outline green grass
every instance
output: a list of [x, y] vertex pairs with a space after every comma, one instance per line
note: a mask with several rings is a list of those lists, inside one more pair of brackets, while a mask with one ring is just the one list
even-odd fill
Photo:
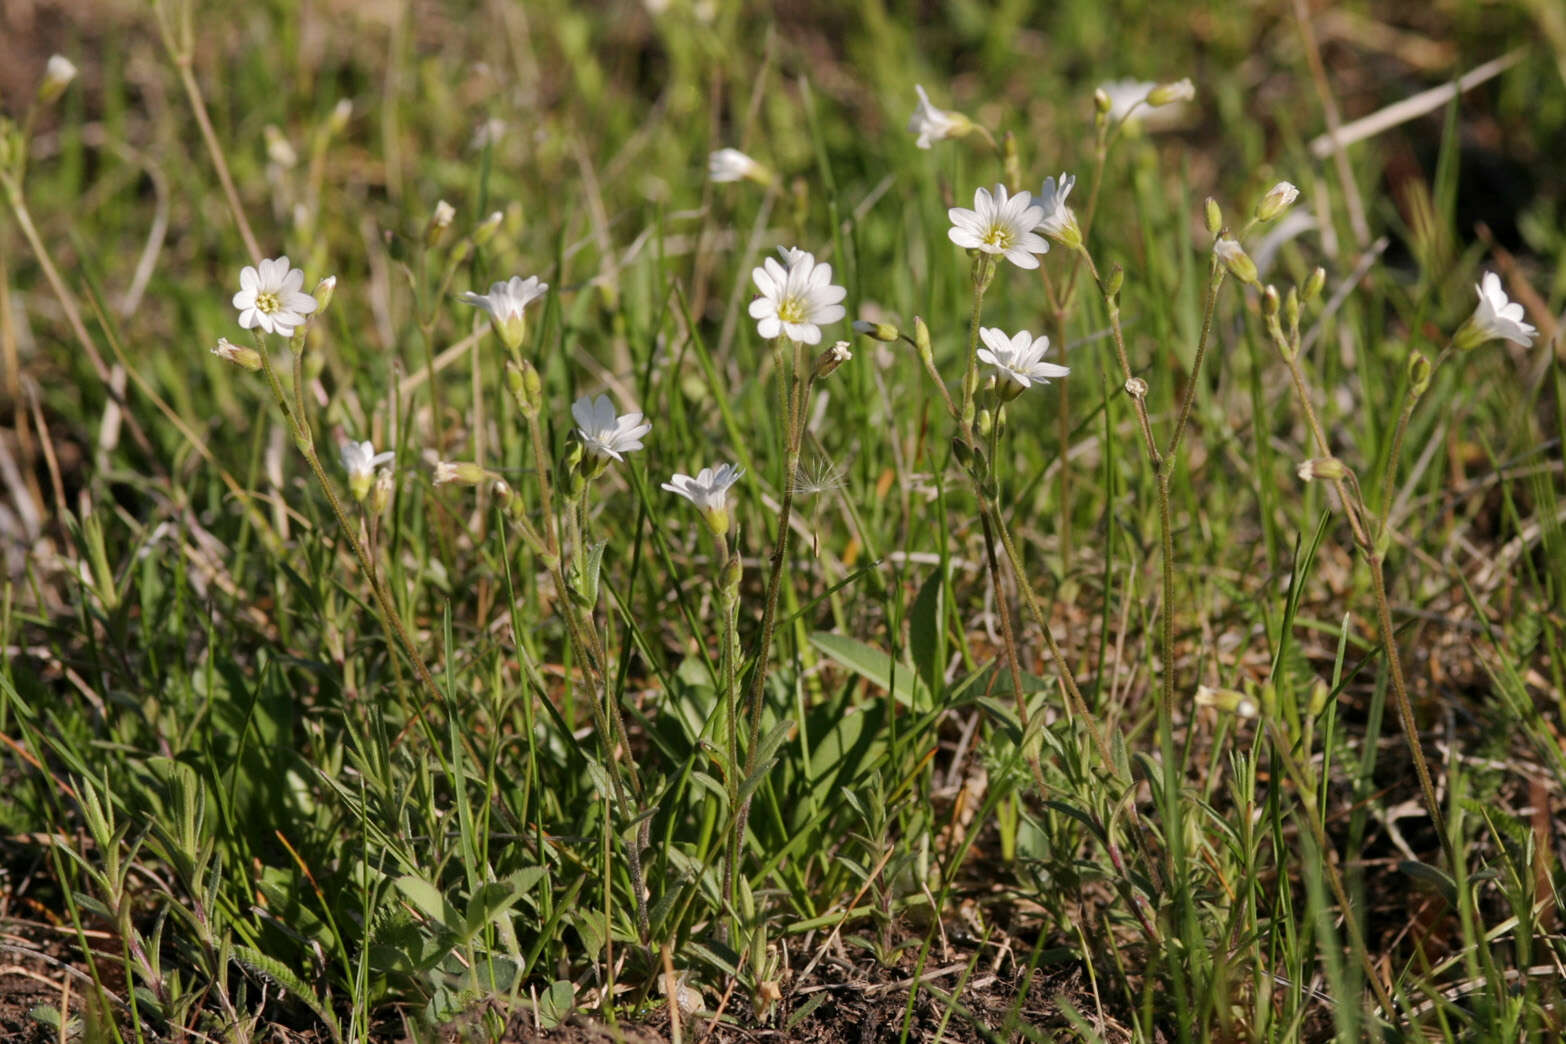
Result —
[[[1497, 269], [1542, 329], [1566, 302], [1566, 198], [1551, 173], [1566, 104], [1549, 11], [1381, 8], [1314, 28], [1347, 120], [1523, 46], [1520, 63], [1450, 106], [1346, 151], [1368, 233], [1361, 241], [1339, 166], [1307, 151], [1324, 118], [1293, 9], [1027, 3], [845, 6], [610, 12], [551, 0], [520, 7], [200, 10], [183, 38], [177, 4], [109, 9], [58, 45], [84, 74], [46, 106], [13, 94], [0, 247], [5, 583], [0, 599], [5, 961], [47, 978], [0, 977], [0, 1025], [20, 1039], [500, 1038], [576, 1017], [701, 1040], [704, 1020], [819, 1040], [873, 1026], [884, 1040], [1547, 1040], [1562, 1033], [1562, 865], [1566, 387], [1560, 339], [1455, 352], [1415, 395], [1410, 356], [1436, 358], [1473, 309], [1480, 272]], [[1029, 191], [1064, 168], [1098, 274], [1124, 273], [1113, 296], [1058, 242], [1037, 274], [1001, 262], [982, 300], [982, 325], [1049, 334], [1070, 378], [963, 420], [973, 262], [947, 239], [947, 207], [1004, 178]], [[272, 343], [284, 399], [303, 389], [301, 440], [264, 377], [212, 357], [219, 336], [251, 346], [229, 301], [250, 258], [219, 164], [260, 249], [338, 283], [298, 357]], [[849, 313], [798, 359], [757, 335], [751, 268], [795, 243], [831, 264]], [[1267, 187], [1286, 178], [1304, 191], [1294, 208], [1329, 224], [1286, 241], [1263, 276], [1285, 297], [1322, 267], [1325, 289], [1271, 331], [1266, 298], [1215, 266], [1203, 198], [1254, 253], [1271, 225], [1247, 225]], [[1189, 77], [1197, 96], [1183, 125], [1097, 142], [1092, 90], [1109, 79]], [[573, 486], [572, 401], [603, 392], [652, 421], [645, 449]], [[459, 294], [517, 274], [548, 281], [514, 357]], [[905, 126], [915, 84], [1016, 146], [1013, 173], [978, 135], [917, 150]], [[726, 460], [743, 465], [725, 544], [662, 482]], [[347, 438], [397, 450], [394, 491], [377, 517], [351, 498], [337, 451]], [[708, 183], [706, 154], [739, 146], [778, 173], [774, 185]], [[1350, 479], [1301, 482], [1314, 416]], [[433, 485], [433, 463], [483, 454], [484, 483]], [[809, 365], [838, 337], [855, 358], [811, 383]], [[670, 1025], [666, 971], [704, 1014]], [[907, 336], [886, 345], [849, 331], [857, 317], [889, 322]], [[1440, 806], [1439, 827], [1415, 773], [1410, 718]], [[530, 368], [539, 378], [537, 428], [511, 382]], [[1396, 660], [1382, 641], [1377, 575], [1383, 564]], [[794, 534], [770, 584], [784, 502]], [[444, 234], [428, 225], [438, 199], [456, 208]], [[1147, 382], [1143, 416], [1126, 377]]]

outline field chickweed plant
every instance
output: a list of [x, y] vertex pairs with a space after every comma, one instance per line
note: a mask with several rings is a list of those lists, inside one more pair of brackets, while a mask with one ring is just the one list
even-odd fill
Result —
[[[0, 1024], [13, 1040], [1248, 1040], [1552, 1040], [1563, 1034], [1566, 648], [1561, 311], [1566, 202], [1558, 183], [1517, 200], [1504, 228], [1462, 223], [1464, 120], [1519, 134], [1518, 166], [1566, 128], [1562, 27], [1539, 13], [1543, 44], [1419, 98], [1433, 157], [1397, 156], [1395, 202], [1376, 198], [1383, 160], [1339, 114], [1318, 34], [1345, 30], [1303, 4], [1274, 6], [1296, 55], [1260, 54], [1242, 71], [1204, 60], [1156, 11], [1143, 31], [1087, 5], [1061, 4], [1052, 33], [1162, 33], [1172, 79], [1145, 81], [1037, 69], [1033, 29], [952, 16], [974, 59], [950, 82], [908, 72], [918, 32], [891, 13], [806, 7], [834, 39], [787, 19], [756, 35], [757, 10], [658, 2], [610, 15], [555, 2], [491, 11], [496, 39], [436, 33], [415, 4], [355, 41], [344, 13], [250, 11], [224, 46], [192, 0], [117, 11], [132, 66], [92, 32], [74, 60], [55, 54], [0, 124], [0, 332], [4, 369], [0, 730], [7, 788]], [[1247, 48], [1258, 13], [1207, 28], [1219, 53]], [[1448, 31], [1491, 54], [1502, 30], [1450, 12]], [[837, 35], [856, 18], [882, 42], [873, 55]]]

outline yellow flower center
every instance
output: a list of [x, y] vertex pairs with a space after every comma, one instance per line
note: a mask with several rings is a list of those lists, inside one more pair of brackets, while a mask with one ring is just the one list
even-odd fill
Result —
[[793, 324], [802, 323], [807, 320], [807, 313], [804, 301], [796, 297], [786, 297], [778, 304], [777, 315], [780, 321]]
[[996, 247], [1003, 251], [1011, 247], [1014, 237], [1013, 231], [1008, 227], [1000, 225], [991, 225], [983, 239], [986, 245]]
[[258, 311], [270, 315], [280, 311], [282, 307], [280, 299], [274, 292], [261, 292], [257, 294], [255, 307]]

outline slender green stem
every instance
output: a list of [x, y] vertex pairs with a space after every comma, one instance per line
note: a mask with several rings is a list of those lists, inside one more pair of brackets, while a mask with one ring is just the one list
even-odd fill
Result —
[[353, 552], [368, 582], [385, 626], [394, 634], [428, 694], [426, 702], [417, 709], [413, 718], [398, 736], [398, 741], [413, 723], [421, 719], [424, 712], [431, 704], [443, 701], [443, 696], [389, 599], [376, 568], [358, 539], [335, 491], [319, 460], [307, 422], [288, 407], [288, 398], [263, 342], [260, 351], [264, 371], [275, 399], [289, 424], [297, 446], [305, 457], [326, 497], [343, 535]]
[[[1427, 809], [1450, 867], [1457, 868], [1458, 861], [1433, 784], [1414, 715], [1396, 642], [1381, 557], [1365, 524], [1363, 502], [1342, 478], [1334, 478], [1332, 482], [1354, 537], [1369, 566], [1378, 615], [1378, 625], [1393, 687], [1394, 701]], [[1296, 394], [1319, 454], [1330, 457], [1330, 447], [1311, 400], [1309, 388], [1298, 357], [1297, 346], [1279, 343], [1278, 347], [1289, 369]]]
[[[767, 673], [766, 669], [775, 630], [776, 613], [789, 541], [794, 492], [797, 486], [799, 461], [802, 447], [804, 419], [809, 382], [801, 347], [794, 344], [786, 418], [785, 470], [776, 537], [772, 554], [760, 633], [752, 660], [752, 676], [746, 707], [748, 739], [742, 780], [749, 779], [756, 770], [763, 698]], [[734, 886], [752, 797], [747, 795], [735, 812], [734, 828], [730, 841], [730, 856], [725, 868], [724, 897], [733, 908]]]
[[995, 269], [993, 256], [979, 251], [974, 257], [972, 271], [973, 296], [969, 324], [964, 376], [961, 388], [961, 410], [958, 420], [965, 425], [972, 425], [974, 417], [974, 398], [978, 385], [977, 353], [982, 305], [985, 292], [994, 275]]

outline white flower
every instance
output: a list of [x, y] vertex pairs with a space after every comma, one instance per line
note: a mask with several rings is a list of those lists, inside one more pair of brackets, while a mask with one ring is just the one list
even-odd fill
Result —
[[348, 476], [350, 490], [356, 499], [362, 501], [369, 492], [375, 480], [376, 469], [395, 460], [395, 451], [388, 451], [377, 454], [371, 441], [358, 442], [350, 440], [341, 447], [340, 454], [342, 464]]
[[796, 263], [805, 258], [814, 258], [809, 252], [797, 247], [786, 247], [781, 245], [776, 248], [785, 268], [792, 268]]
[[694, 477], [677, 473], [670, 482], [663, 483], [661, 488], [686, 498], [701, 511], [710, 528], [721, 537], [728, 528], [727, 491], [744, 475], [744, 469], [725, 463], [715, 468], [704, 468]]
[[485, 296], [469, 291], [459, 297], [463, 302], [484, 309], [491, 317], [497, 332], [509, 349], [515, 350], [521, 345], [525, 331], [523, 316], [524, 309], [533, 301], [543, 296], [549, 287], [535, 276], [525, 279], [514, 275], [509, 281], [493, 283]]
[[795, 249], [787, 267], [770, 257], [752, 272], [753, 281], [762, 295], [749, 305], [749, 314], [758, 321], [758, 333], [767, 340], [782, 335], [801, 343], [814, 345], [821, 340], [820, 325], [841, 320], [847, 314], [840, 303], [846, 295], [846, 289], [831, 283], [831, 264], [818, 262], [810, 253]]
[[1479, 297], [1479, 303], [1474, 313], [1453, 338], [1459, 348], [1471, 349], [1492, 339], [1503, 339], [1525, 347], [1531, 346], [1537, 334], [1536, 328], [1524, 321], [1523, 305], [1509, 300], [1498, 276], [1492, 272], [1486, 272], [1475, 288]]
[[1058, 180], [1054, 177], [1045, 177], [1037, 203], [1044, 212], [1039, 227], [1046, 236], [1061, 243], [1070, 249], [1081, 247], [1082, 238], [1075, 214], [1065, 202], [1076, 182], [1076, 177], [1062, 171]]
[[933, 142], [965, 133], [971, 122], [961, 114], [944, 111], [932, 105], [923, 87], [916, 84], [915, 89], [920, 101], [909, 122], [907, 131], [917, 135], [916, 146], [922, 149], [930, 149]]
[[708, 154], [708, 175], [710, 180], [717, 183], [728, 183], [749, 179], [764, 183], [770, 181], [770, 173], [765, 166], [738, 149], [724, 148]]
[[572, 414], [578, 425], [577, 433], [585, 449], [594, 455], [623, 461], [623, 453], [643, 449], [641, 439], [651, 430], [651, 424], [644, 421], [644, 414], [637, 412], [618, 416], [609, 395], [600, 395], [595, 399], [585, 396], [577, 400], [572, 407]]
[[975, 190], [974, 209], [954, 207], [947, 212], [952, 224], [947, 236], [958, 246], [1003, 256], [1021, 268], [1034, 269], [1040, 267], [1036, 255], [1048, 252], [1048, 243], [1032, 231], [1044, 217], [1044, 209], [1033, 204], [1031, 195], [1024, 190], [1009, 198], [1005, 186], [996, 184], [994, 195], [982, 187]]
[[288, 257], [262, 260], [258, 267], [245, 266], [240, 275], [241, 289], [232, 299], [233, 306], [240, 310], [239, 324], [245, 329], [258, 328], [289, 338], [296, 327], [303, 325], [308, 315], [316, 310], [317, 302], [314, 297], [301, 291], [304, 277], [302, 270], [291, 268]]
[[1066, 377], [1070, 368], [1043, 361], [1051, 343], [1046, 335], [1035, 338], [1027, 331], [1020, 331], [1010, 337], [1001, 329], [980, 327], [980, 336], [986, 346], [977, 350], [977, 359], [994, 367], [998, 377], [1005, 383], [1005, 397], [1010, 398], [1036, 383], [1048, 383], [1048, 379]]

